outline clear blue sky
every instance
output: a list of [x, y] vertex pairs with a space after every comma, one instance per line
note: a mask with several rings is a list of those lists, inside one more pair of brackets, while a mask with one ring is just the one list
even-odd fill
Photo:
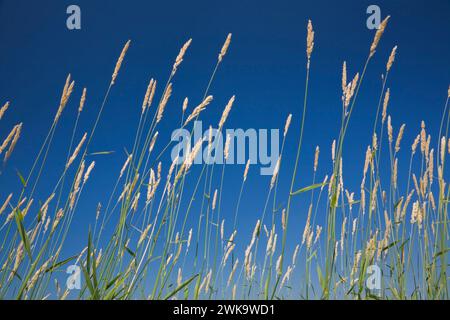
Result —
[[[91, 147], [91, 151], [115, 150], [114, 154], [96, 157], [97, 164], [81, 202], [73, 224], [74, 233], [68, 239], [68, 250], [78, 250], [86, 244], [87, 224], [92, 223], [97, 202], [105, 202], [117, 177], [110, 172], [117, 172], [124, 160], [124, 148], [130, 149], [148, 79], [153, 76], [162, 84], [166, 79], [180, 47], [190, 36], [194, 40], [174, 81], [174, 93], [160, 127], [161, 141], [166, 141], [179, 120], [182, 100], [187, 95], [191, 102], [190, 107], [199, 102], [227, 33], [234, 33], [231, 46], [211, 88], [215, 100], [203, 117], [205, 123], [217, 123], [223, 108], [231, 95], [236, 94], [236, 102], [226, 126], [233, 128], [282, 128], [288, 114], [293, 113], [293, 124], [289, 132], [281, 178], [280, 194], [285, 200], [296, 149], [304, 88], [306, 22], [312, 19], [316, 35], [311, 68], [310, 95], [298, 187], [311, 184], [312, 160], [315, 146], [320, 145], [322, 151], [319, 172], [321, 179], [330, 169], [330, 147], [339, 127], [341, 72], [342, 61], [346, 59], [350, 75], [362, 69], [374, 32], [366, 28], [366, 8], [374, 1], [265, 1], [46, 1], [2, 0], [0, 7], [0, 102], [11, 100], [11, 106], [0, 125], [0, 140], [6, 136], [13, 124], [24, 121], [23, 135], [10, 161], [0, 176], [0, 202], [11, 192], [21, 187], [15, 171], [27, 172], [55, 114], [66, 75], [70, 72], [76, 82], [74, 97], [64, 113], [38, 193], [43, 201], [62, 169], [82, 86], [88, 88], [88, 96], [81, 124], [84, 131], [90, 128], [109, 82], [116, 60], [125, 41], [131, 39], [132, 43]], [[389, 112], [397, 129], [401, 123], [406, 123], [405, 144], [409, 145], [417, 133], [421, 119], [425, 120], [432, 135], [436, 137], [450, 79], [450, 2], [446, 0], [420, 1], [377, 1], [383, 17], [389, 13], [392, 17], [369, 69], [347, 134], [351, 139], [344, 152], [344, 174], [357, 170], [354, 179], [349, 175], [345, 184], [351, 189], [358, 190], [365, 150], [369, 141], [381, 84], [380, 78], [392, 47], [398, 45], [397, 59], [390, 75], [391, 100]], [[249, 234], [261, 212], [270, 178], [258, 176], [259, 171], [252, 167], [241, 207], [242, 234]], [[231, 213], [234, 208], [244, 166], [228, 166], [224, 210]], [[66, 28], [66, 7], [71, 4], [79, 4], [82, 14], [82, 30], [71, 31]], [[300, 239], [307, 209], [300, 199], [294, 203], [296, 228], [290, 230], [289, 238]], [[163, 173], [169, 168], [166, 161]]]

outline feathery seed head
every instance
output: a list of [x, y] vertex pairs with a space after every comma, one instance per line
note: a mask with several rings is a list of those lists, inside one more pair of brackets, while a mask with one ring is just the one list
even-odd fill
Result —
[[83, 180], [83, 184], [85, 184], [89, 178], [90, 174], [93, 169], [95, 165], [95, 161], [92, 161], [88, 168], [87, 169], [85, 174], [84, 175]]
[[71, 75], [69, 74], [66, 79], [66, 80], [61, 97], [60, 102], [57, 112], [54, 119], [54, 123], [56, 123], [59, 119], [68, 101], [73, 90], [74, 85], [74, 81], [70, 82], [71, 78]]
[[414, 154], [418, 145], [420, 141], [421, 136], [422, 135], [418, 134], [411, 147], [412, 153], [413, 154]]
[[345, 93], [347, 85], [347, 72], [346, 61], [343, 62], [342, 73], [342, 89], [344, 96], [345, 94]]
[[218, 60], [219, 64], [221, 62], [223, 58], [226, 54], [229, 46], [231, 42], [231, 39], [232, 35], [233, 34], [229, 33], [224, 43], [220, 53], [219, 52]]
[[389, 114], [387, 124], [388, 135], [389, 143], [392, 143], [393, 141], [393, 128], [391, 122], [391, 118]]
[[5, 113], [9, 107], [10, 103], [8, 100], [2, 107], [0, 110], [0, 120], [2, 119]]
[[270, 186], [270, 188], [271, 190], [274, 186], [277, 179], [280, 166], [281, 156], [278, 159], [272, 175]]
[[244, 183], [246, 181], [249, 169], [250, 163], [250, 159], [248, 159], [246, 165], [244, 172], [243, 179]]
[[74, 151], [72, 155], [69, 159], [66, 164], [66, 170], [68, 169], [70, 165], [71, 165], [78, 155], [87, 137], [87, 133], [84, 133], [83, 137], [82, 138], [77, 146]]
[[130, 45], [131, 41], [132, 40], [128, 40], [124, 46], [120, 55], [116, 63], [116, 65], [112, 76], [111, 85], [114, 85], [116, 79], [127, 51]]
[[390, 16], [387, 16], [381, 23], [375, 35], [372, 43], [370, 49], [369, 58], [373, 56], [380, 40], [384, 32], [388, 22]]
[[172, 93], [172, 83], [169, 83], [161, 101], [158, 108], [157, 114], [157, 118], [156, 123], [159, 123], [162, 118], [165, 108]]
[[227, 160], [229, 156], [230, 145], [231, 141], [231, 135], [228, 133], [226, 137], [226, 140], [224, 150], [224, 156], [225, 160]]
[[283, 137], [285, 137], [287, 133], [291, 123], [292, 118], [292, 114], [289, 114], [286, 120], [283, 134]]
[[189, 39], [183, 46], [180, 50], [178, 56], [177, 56], [174, 64], [172, 70], [172, 76], [176, 73], [177, 69], [182, 62], [184, 56], [192, 41], [192, 39]]
[[[314, 32], [311, 20], [308, 20], [307, 31], [307, 48], [306, 50], [308, 61], [310, 60], [311, 56], [314, 46]], [[308, 65], [309, 67], [309, 64]]]
[[184, 102], [183, 100], [182, 110], [183, 114], [186, 110], [188, 105], [188, 97], [185, 97]]
[[85, 102], [86, 98], [87, 89], [85, 88], [84, 87], [82, 94], [81, 99], [80, 97], [80, 102], [78, 110], [79, 113], [81, 113], [84, 107]]
[[390, 96], [390, 91], [389, 87], [386, 91], [383, 103], [382, 118], [382, 122], [383, 124], [386, 118], [387, 112], [387, 108]]
[[184, 125], [185, 126], [192, 120], [197, 118], [204, 109], [205, 111], [206, 106], [213, 100], [213, 96], [211, 95], [210, 95], [204, 99], [192, 112], [188, 117], [185, 122]]
[[124, 173], [132, 158], [132, 154], [130, 154], [127, 158], [120, 172], [119, 178], [120, 178], [123, 176], [123, 172]]
[[316, 146], [314, 160], [314, 172], [316, 172], [317, 171], [319, 156], [320, 151], [319, 146]]
[[150, 155], [153, 150], [157, 139], [157, 138], [159, 134], [159, 133], [160, 132], [156, 131], [152, 138], [152, 139], [149, 146], [149, 153]]
[[[12, 140], [6, 153], [5, 152], [4, 162], [7, 162], [11, 155], [20, 137], [21, 132], [22, 128], [22, 123], [16, 125], [13, 130], [14, 130], [14, 134], [13, 135]], [[8, 138], [7, 138], [0, 148], [0, 153], [5, 148], [8, 143]], [[6, 141], [6, 145], [5, 143]]]
[[151, 104], [150, 98], [153, 98], [154, 90], [154, 84], [155, 82], [153, 78], [152, 78], [149, 83], [147, 87], [147, 88], [142, 105], [142, 111], [141, 113], [142, 115], [149, 106], [149, 101]]
[[213, 196], [212, 206], [212, 210], [214, 210], [216, 208], [217, 196], [217, 189], [216, 189]]
[[405, 127], [405, 124], [404, 124], [400, 127], [396, 142], [395, 147], [395, 152], [398, 152], [400, 149], [400, 145], [403, 135]]
[[217, 130], [221, 130], [226, 120], [233, 105], [235, 99], [235, 95], [233, 95], [230, 99], [226, 106], [224, 110], [218, 126], [219, 129]]
[[395, 59], [396, 54], [397, 46], [394, 46], [394, 48], [392, 50], [387, 63], [386, 67], [386, 71], [389, 72]]
[[7, 207], [13, 195], [11, 192], [6, 199], [3, 204], [0, 208], [0, 215], [2, 214]]

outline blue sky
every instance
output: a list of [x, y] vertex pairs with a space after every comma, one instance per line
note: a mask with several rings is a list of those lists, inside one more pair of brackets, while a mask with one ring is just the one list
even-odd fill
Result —
[[[409, 145], [417, 134], [422, 118], [433, 136], [437, 135], [450, 77], [450, 18], [450, 3], [446, 0], [422, 1], [268, 1], [264, 0], [254, 1], [44, 1], [2, 0], [0, 6], [0, 102], [11, 100], [11, 106], [0, 125], [0, 137], [5, 137], [15, 123], [24, 122], [22, 137], [12, 157], [0, 176], [0, 200], [21, 186], [15, 170], [27, 173], [55, 114], [66, 75], [70, 72], [77, 83], [73, 98], [64, 113], [38, 193], [43, 201], [48, 195], [48, 190], [61, 173], [82, 87], [88, 87], [87, 103], [80, 125], [83, 130], [89, 130], [110, 80], [116, 60], [126, 40], [132, 39], [131, 45], [91, 147], [91, 151], [115, 150], [114, 154], [95, 157], [97, 164], [73, 223], [74, 234], [68, 238], [68, 250], [77, 250], [85, 246], [87, 225], [93, 221], [97, 202], [107, 200], [116, 177], [111, 172], [117, 172], [125, 159], [124, 148], [130, 149], [144, 93], [150, 76], [164, 84], [181, 45], [189, 38], [194, 39], [173, 83], [174, 93], [160, 126], [161, 140], [168, 141], [171, 132], [179, 122], [182, 100], [188, 95], [191, 108], [200, 101], [226, 35], [233, 32], [232, 43], [211, 88], [214, 101], [202, 116], [204, 123], [216, 123], [228, 99], [235, 93], [236, 101], [227, 124], [228, 128], [283, 128], [287, 114], [293, 113], [293, 122], [288, 137], [280, 180], [280, 197], [286, 198], [296, 150], [304, 89], [306, 22], [312, 20], [316, 37], [311, 66], [310, 94], [298, 186], [310, 185], [314, 148], [319, 144], [322, 152], [318, 175], [321, 179], [331, 169], [330, 147], [339, 130], [341, 72], [342, 62], [346, 60], [350, 76], [362, 69], [374, 32], [366, 28], [366, 7], [371, 4], [379, 4], [383, 17], [389, 14], [391, 19], [374, 58], [369, 66], [349, 129], [349, 140], [344, 151], [344, 173], [355, 170], [358, 174], [347, 178], [348, 187], [358, 190], [365, 150], [369, 142], [381, 84], [381, 75], [392, 47], [398, 44], [398, 54], [387, 85], [391, 88], [390, 112], [395, 129], [406, 122], [405, 144]], [[259, 171], [252, 167], [241, 205], [242, 233], [249, 234], [262, 210], [270, 178], [259, 176]], [[224, 211], [233, 212], [244, 166], [227, 166], [226, 189]], [[69, 31], [66, 27], [66, 7], [71, 4], [80, 5], [82, 15], [82, 30]], [[307, 209], [300, 199], [293, 204], [299, 230], [291, 229], [289, 238], [298, 240], [303, 229]], [[410, 156], [405, 153], [401, 161]]]

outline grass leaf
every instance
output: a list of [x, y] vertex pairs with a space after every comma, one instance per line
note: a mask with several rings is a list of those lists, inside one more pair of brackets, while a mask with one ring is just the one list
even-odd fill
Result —
[[64, 265], [78, 257], [78, 255], [74, 255], [76, 256], [73, 256], [64, 260], [54, 264], [46, 269], [45, 272], [46, 273], [51, 272], [60, 267]]
[[164, 297], [164, 300], [168, 300], [169, 299], [175, 295], [180, 291], [191, 283], [199, 274], [195, 274], [195, 275], [191, 277], [187, 280], [184, 282], [174, 290], [168, 294]]
[[17, 174], [18, 175], [21, 182], [24, 188], [26, 187], [26, 181], [20, 172], [21, 171], [16, 170]]
[[106, 155], [114, 153], [116, 151], [102, 151], [98, 152], [90, 153], [89, 156], [102, 155]]
[[291, 193], [291, 196], [293, 196], [309, 191], [314, 189], [319, 188], [326, 185], [328, 183], [317, 183], [319, 184], [314, 184], [300, 189]]
[[32, 259], [31, 248], [28, 236], [26, 232], [25, 228], [23, 224], [23, 217], [21, 212], [20, 209], [16, 209], [14, 214], [17, 227], [27, 253], [31, 261]]

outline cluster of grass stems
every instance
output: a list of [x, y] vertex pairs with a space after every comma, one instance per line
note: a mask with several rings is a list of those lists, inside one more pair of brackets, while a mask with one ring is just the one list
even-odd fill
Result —
[[[131, 151], [127, 154], [106, 206], [98, 205], [83, 250], [71, 256], [61, 255], [80, 198], [96, 162], [89, 161], [90, 145], [107, 105], [109, 93], [115, 86], [130, 43], [123, 48], [92, 128], [82, 135], [78, 126], [86, 98], [86, 88], [82, 92], [71, 138], [67, 147], [67, 161], [53, 190], [37, 205], [33, 198], [64, 110], [76, 88], [68, 75], [56, 116], [27, 176], [19, 175], [22, 185], [20, 194], [2, 195], [0, 261], [0, 298], [35, 299], [283, 299], [449, 299], [447, 267], [449, 190], [445, 181], [445, 159], [450, 152], [448, 95], [446, 101], [435, 150], [424, 123], [411, 147], [401, 147], [405, 124], [398, 128], [396, 135], [388, 111], [389, 99], [388, 76], [395, 59], [396, 47], [392, 50], [386, 65], [372, 133], [373, 139], [367, 148], [360, 190], [352, 192], [344, 187], [343, 152], [347, 130], [367, 68], [373, 58], [388, 21], [387, 16], [376, 33], [361, 73], [347, 81], [347, 66], [344, 61], [342, 73], [342, 114], [338, 138], [332, 142], [331, 171], [323, 178], [315, 177], [319, 161], [319, 147], [315, 149], [313, 182], [308, 186], [299, 186], [296, 182], [301, 153], [303, 131], [308, 111], [308, 89], [314, 42], [312, 22], [308, 21], [305, 63], [306, 81], [297, 152], [288, 195], [277, 193], [284, 148], [292, 115], [288, 115], [284, 129], [281, 153], [269, 184], [263, 212], [250, 235], [238, 234], [239, 209], [250, 165], [246, 165], [235, 210], [231, 215], [221, 212], [226, 165], [202, 165], [198, 177], [191, 173], [192, 161], [205, 144], [211, 153], [217, 146], [212, 138], [197, 142], [183, 162], [162, 166], [160, 159], [172, 145], [158, 142], [158, 127], [172, 94], [172, 83], [192, 40], [187, 41], [181, 49], [165, 84], [160, 87], [152, 78], [145, 94]], [[188, 98], [182, 103], [180, 126], [188, 129], [213, 99], [208, 92], [231, 42], [231, 33], [222, 47], [202, 99], [188, 116]], [[82, 289], [71, 291], [55, 279], [55, 274], [74, 264], [81, 267]], [[6, 164], [20, 137], [23, 124], [17, 124], [0, 147]], [[400, 149], [410, 153], [406, 189], [401, 191], [397, 178], [401, 165], [399, 161]], [[372, 264], [382, 269], [381, 288], [372, 291], [365, 283]], [[309, 197], [309, 208], [295, 213], [292, 204], [297, 197]], [[222, 131], [235, 100], [234, 95], [225, 107], [217, 128]], [[304, 227], [289, 226], [291, 214], [304, 216]], [[299, 244], [286, 246], [288, 228], [298, 234]], [[316, 223], [318, 215], [326, 216], [324, 226]], [[194, 199], [202, 201], [199, 211], [193, 209]], [[10, 106], [7, 102], [0, 111], [0, 120]], [[186, 183], [193, 187], [193, 193], [186, 195]], [[223, 155], [227, 157], [230, 137], [228, 137]], [[198, 219], [196, 226], [187, 226], [192, 219]], [[243, 244], [241, 257], [235, 247]], [[158, 154], [154, 145], [163, 146]]]

